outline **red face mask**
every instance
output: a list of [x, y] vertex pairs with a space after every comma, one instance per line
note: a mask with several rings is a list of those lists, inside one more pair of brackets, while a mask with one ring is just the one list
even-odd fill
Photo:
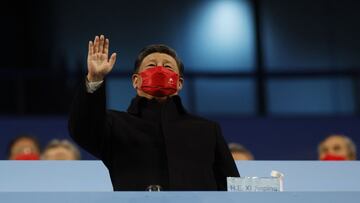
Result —
[[320, 160], [325, 161], [343, 161], [347, 159], [343, 156], [341, 156], [335, 155], [327, 154]]
[[13, 159], [16, 160], [39, 160], [40, 158], [38, 154], [32, 153], [24, 153], [22, 154], [15, 155], [17, 156]]
[[162, 66], [155, 66], [157, 67], [149, 68], [139, 73], [139, 76], [140, 74], [142, 80], [142, 84], [140, 88], [144, 92], [153, 96], [159, 97], [168, 96], [173, 94], [177, 92], [178, 81], [179, 79], [179, 75], [173, 71], [166, 68]]

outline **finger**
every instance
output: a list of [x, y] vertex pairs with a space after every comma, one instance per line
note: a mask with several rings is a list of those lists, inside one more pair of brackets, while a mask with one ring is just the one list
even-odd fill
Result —
[[99, 53], [103, 53], [104, 47], [104, 35], [102, 35], [100, 36], [99, 47]]
[[106, 39], [105, 42], [104, 46], [104, 50], [103, 53], [107, 55], [108, 55], [109, 49], [109, 39]]
[[99, 47], [99, 38], [100, 37], [96, 36], [94, 42], [94, 52], [95, 54], [98, 53]]
[[113, 53], [110, 58], [109, 61], [111, 69], [114, 65], [116, 61], [116, 53]]
[[93, 45], [92, 41], [89, 41], [88, 48], [88, 56], [91, 56], [93, 53]]

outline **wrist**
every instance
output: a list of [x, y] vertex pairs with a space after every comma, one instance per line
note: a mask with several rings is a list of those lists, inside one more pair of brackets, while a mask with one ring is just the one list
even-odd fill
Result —
[[87, 74], [87, 80], [90, 82], [96, 82], [103, 81], [103, 77], [99, 76], [93, 76], [89, 74]]

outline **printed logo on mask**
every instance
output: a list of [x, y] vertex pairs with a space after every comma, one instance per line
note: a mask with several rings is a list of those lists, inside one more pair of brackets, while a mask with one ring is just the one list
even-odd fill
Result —
[[155, 66], [157, 67], [149, 68], [139, 73], [140, 77], [141, 75], [142, 83], [140, 89], [146, 93], [157, 97], [169, 96], [177, 92], [178, 81], [179, 79], [179, 75], [173, 71], [166, 68], [162, 66]]

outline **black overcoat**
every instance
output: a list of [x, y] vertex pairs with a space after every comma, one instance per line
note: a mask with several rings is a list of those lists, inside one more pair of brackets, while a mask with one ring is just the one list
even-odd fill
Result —
[[133, 99], [126, 112], [106, 110], [106, 104], [105, 83], [93, 93], [87, 93], [85, 83], [83, 83], [75, 97], [70, 114], [69, 123], [69, 129], [71, 137], [86, 150], [104, 162], [109, 171], [114, 190], [119, 191], [145, 191], [149, 185], [160, 185], [163, 190], [180, 191], [193, 190], [197, 191], [216, 190], [226, 190], [226, 177], [240, 176], [221, 132], [220, 126], [215, 122], [186, 113], [179, 96], [173, 96], [162, 103], [137, 96]]

